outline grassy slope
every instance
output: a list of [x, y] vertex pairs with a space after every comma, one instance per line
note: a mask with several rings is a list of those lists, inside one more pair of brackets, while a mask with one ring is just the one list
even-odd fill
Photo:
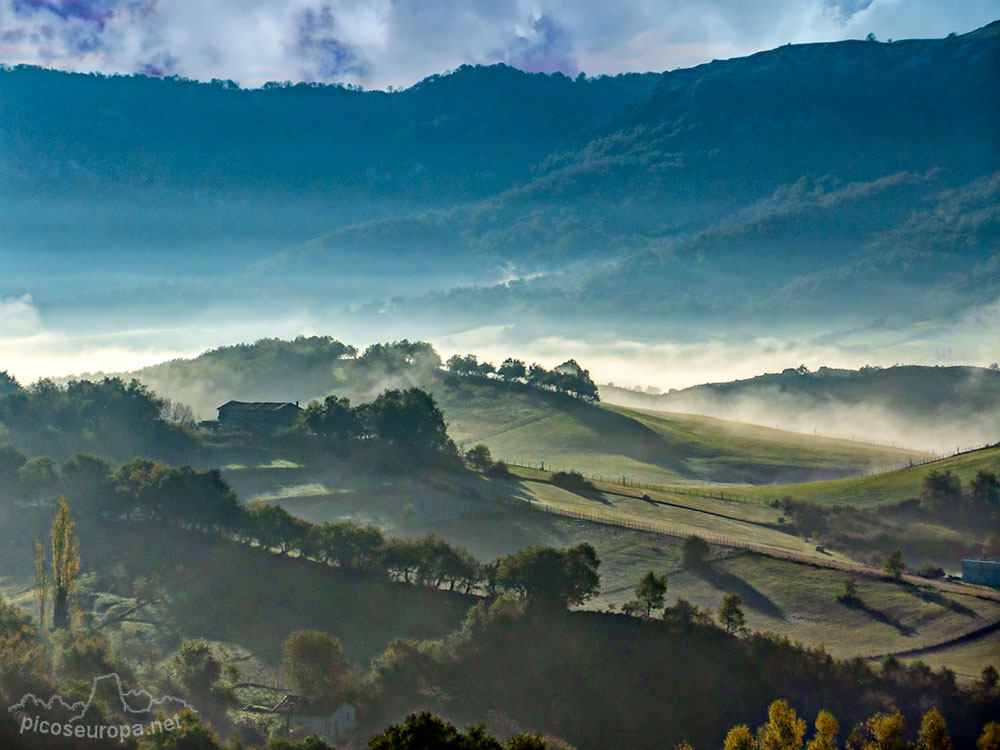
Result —
[[984, 469], [996, 471], [1000, 469], [1000, 445], [944, 459], [927, 464], [874, 475], [804, 483], [772, 486], [750, 486], [733, 488], [734, 492], [750, 497], [766, 500], [774, 499], [789, 495], [796, 499], [825, 504], [851, 504], [863, 507], [870, 507], [894, 503], [920, 495], [922, 480], [931, 469], [954, 471], [965, 483], [974, 477], [977, 471]]
[[449, 431], [455, 441], [468, 447], [478, 442], [486, 443], [497, 458], [580, 470], [590, 474], [627, 476], [638, 481], [652, 483], [702, 481], [768, 483], [857, 474], [882, 466], [896, 465], [923, 454], [796, 433], [699, 416], [629, 409], [617, 406], [591, 407], [561, 396], [528, 389], [513, 389], [487, 382], [463, 381], [438, 384], [433, 390], [449, 424]]
[[921, 653], [903, 660], [910, 662], [919, 660], [936, 669], [945, 666], [952, 669], [962, 678], [969, 680], [979, 677], [985, 667], [991, 665], [1000, 671], [1000, 631], [995, 631], [988, 635], [949, 647]]
[[[456, 594], [426, 590], [403, 584], [357, 581], [330, 568], [292, 558], [285, 558], [231, 542], [153, 525], [80, 525], [82, 572], [89, 593], [82, 601], [82, 608], [105, 614], [104, 607], [114, 606], [113, 614], [135, 605], [134, 588], [140, 585], [162, 597], [129, 616], [125, 624], [109, 629], [120, 636], [124, 631], [167, 654], [185, 638], [201, 638], [226, 644], [235, 651], [254, 653], [265, 663], [275, 667], [280, 661], [282, 643], [293, 629], [316, 628], [341, 637], [349, 661], [362, 668], [394, 638], [439, 638], [457, 627], [473, 599]], [[7, 559], [3, 568], [10, 577], [0, 580], [0, 591], [32, 611], [32, 550], [29, 542], [18, 544], [2, 539], [17, 559]]]
[[[358, 479], [343, 472], [343, 482], [353, 481], [358, 488], [311, 497], [289, 497], [278, 501], [290, 511], [313, 521], [355, 519], [376, 523], [399, 535], [412, 536], [431, 531], [468, 548], [482, 561], [534, 545], [570, 546], [585, 541], [593, 544], [601, 560], [602, 592], [585, 607], [596, 610], [619, 605], [633, 597], [632, 588], [648, 569], [670, 574], [669, 602], [681, 596], [715, 613], [724, 593], [738, 593], [744, 600], [749, 624], [752, 628], [775, 631], [814, 646], [823, 645], [839, 656], [870, 656], [928, 646], [1000, 619], [1000, 605], [966, 596], [872, 578], [861, 581], [862, 608], [849, 608], [835, 599], [842, 590], [843, 572], [719, 548], [717, 561], [710, 570], [700, 574], [682, 569], [679, 542], [676, 538], [534, 512], [502, 499], [513, 498], [596, 514], [630, 517], [684, 531], [731, 535], [796, 553], [817, 555], [811, 546], [793, 536], [757, 524], [774, 521], [777, 512], [770, 508], [650, 491], [652, 497], [732, 516], [731, 520], [609, 494], [579, 495], [530, 478], [498, 483], [469, 477], [428, 484], [386, 481], [380, 494], [368, 495]], [[327, 473], [322, 480], [328, 487], [342, 490], [335, 475]], [[401, 509], [409, 504], [414, 510], [406, 522]], [[278, 482], [282, 469], [269, 473]]]

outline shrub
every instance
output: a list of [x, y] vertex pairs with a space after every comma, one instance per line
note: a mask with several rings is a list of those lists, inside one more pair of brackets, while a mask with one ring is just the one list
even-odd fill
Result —
[[565, 472], [560, 471], [554, 474], [551, 479], [552, 484], [567, 489], [577, 491], [596, 491], [596, 487], [581, 474], [575, 471]]

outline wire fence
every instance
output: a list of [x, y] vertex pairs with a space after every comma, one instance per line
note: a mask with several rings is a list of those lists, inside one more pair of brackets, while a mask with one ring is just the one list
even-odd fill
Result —
[[[647, 532], [656, 533], [675, 538], [686, 538], [694, 534], [689, 530], [685, 531], [675, 528], [658, 524], [651, 524], [627, 519], [575, 511], [527, 501], [517, 501], [522, 503], [522, 507], [528, 507], [535, 510], [557, 515]], [[753, 551], [774, 552], [771, 548], [728, 537], [699, 533], [696, 535], [714, 545]]]
[[[554, 473], [563, 472], [574, 472], [591, 480], [635, 489], [660, 491], [726, 502], [734, 502], [762, 506], [767, 506], [771, 501], [763, 498], [744, 495], [721, 487], [689, 487], [643, 482], [622, 474], [609, 475], [556, 466], [543, 460], [529, 461], [501, 459], [506, 465]], [[1000, 446], [1000, 443], [989, 443], [965, 449], [958, 449], [953, 453], [905, 463], [860, 474], [854, 476], [876, 476], [910, 468], [922, 466], [958, 456]]]

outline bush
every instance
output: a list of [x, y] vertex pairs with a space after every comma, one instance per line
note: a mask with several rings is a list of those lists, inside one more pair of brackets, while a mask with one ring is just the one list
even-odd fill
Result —
[[560, 471], [554, 474], [551, 479], [552, 484], [567, 489], [577, 491], [596, 491], [596, 487], [581, 474], [575, 471], [565, 472]]
[[507, 466], [503, 461], [495, 461], [489, 468], [485, 470], [484, 475], [491, 478], [498, 479], [506, 479], [511, 477], [512, 475]]
[[696, 568], [704, 565], [711, 550], [707, 542], [699, 536], [695, 535], [691, 535], [684, 540], [682, 548], [683, 563], [685, 567], [692, 568]]
[[931, 563], [925, 563], [914, 571], [917, 576], [930, 579], [940, 579], [945, 577], [945, 572], [942, 568]]

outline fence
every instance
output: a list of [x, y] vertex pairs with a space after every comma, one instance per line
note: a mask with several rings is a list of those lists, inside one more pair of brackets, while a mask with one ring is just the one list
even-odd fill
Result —
[[501, 459], [506, 465], [551, 472], [566, 472], [573, 471], [593, 481], [598, 481], [636, 489], [661, 491], [729, 502], [737, 502], [758, 505], [766, 505], [766, 501], [760, 498], [749, 497], [718, 488], [703, 488], [674, 486], [640, 482], [625, 475], [607, 475], [581, 472], [574, 469], [560, 468], [548, 465], [544, 461], [534, 462], [524, 462], [516, 460]]
[[[757, 505], [767, 505], [769, 501], [756, 497], [750, 497], [720, 488], [707, 488], [676, 486], [639, 482], [625, 475], [608, 475], [582, 472], [578, 470], [556, 467], [541, 460], [537, 462], [502, 459], [507, 465], [550, 472], [566, 472], [573, 471], [592, 480], [640, 489], [661, 491], [709, 499]], [[917, 467], [990, 448], [1000, 447], [1000, 443], [988, 443], [980, 446], [964, 449], [958, 449], [952, 454], [932, 457], [918, 461], [910, 461], [906, 463], [863, 473], [856, 476], [875, 476], [909, 468]]]
[[[552, 514], [631, 529], [660, 534], [675, 538], [687, 538], [693, 534], [689, 531], [681, 531], [670, 527], [645, 523], [626, 519], [568, 510], [542, 504], [525, 501], [522, 506]], [[719, 546], [772, 553], [775, 551], [770, 548], [727, 537], [699, 533], [698, 536], [708, 542]]]

